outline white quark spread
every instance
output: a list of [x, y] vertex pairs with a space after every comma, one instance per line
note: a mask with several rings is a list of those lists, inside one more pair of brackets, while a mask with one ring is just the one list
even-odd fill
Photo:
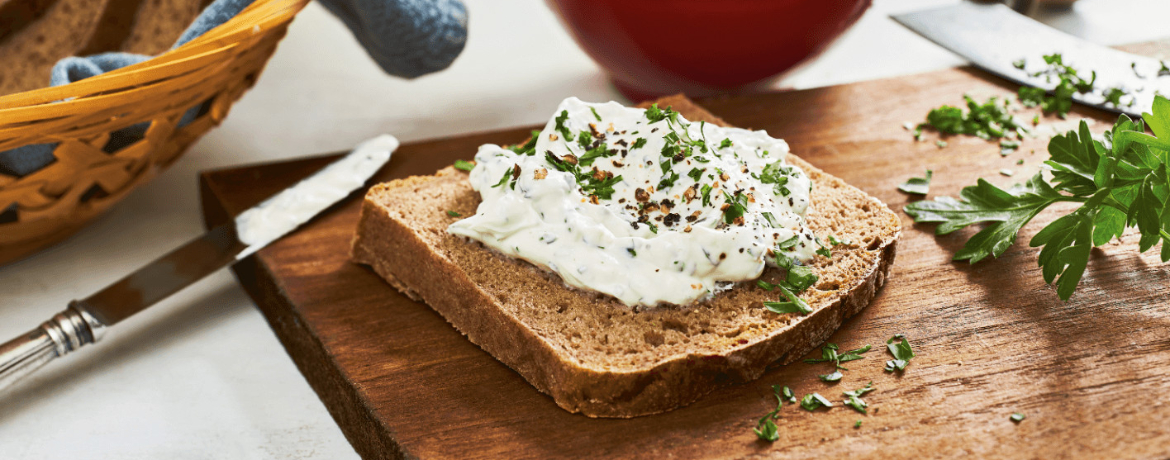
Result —
[[495, 145], [481, 145], [469, 181], [483, 197], [475, 215], [452, 223], [447, 231], [477, 240], [492, 248], [557, 273], [568, 285], [612, 295], [629, 306], [684, 305], [704, 299], [736, 282], [759, 278], [766, 265], [775, 263], [769, 253], [776, 250], [801, 263], [811, 260], [820, 244], [804, 222], [812, 184], [803, 171], [783, 161], [789, 149], [785, 141], [772, 138], [765, 133], [688, 121], [670, 110], [626, 108], [617, 103], [590, 104], [571, 97], [562, 102], [532, 147], [511, 150]]

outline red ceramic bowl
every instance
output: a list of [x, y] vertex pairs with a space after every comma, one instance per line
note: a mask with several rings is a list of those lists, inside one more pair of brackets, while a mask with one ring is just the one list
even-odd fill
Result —
[[772, 81], [785, 71], [822, 51], [854, 23], [871, 4], [871, 0], [549, 0], [581, 48], [603, 67], [619, 90], [634, 101], [680, 92], [698, 96], [757, 86]]

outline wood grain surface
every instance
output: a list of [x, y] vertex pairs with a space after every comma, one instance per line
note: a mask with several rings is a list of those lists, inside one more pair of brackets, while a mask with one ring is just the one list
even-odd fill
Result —
[[[790, 142], [793, 153], [881, 199], [903, 217], [904, 233], [889, 282], [869, 307], [845, 324], [830, 340], [846, 348], [875, 345], [863, 360], [850, 362], [842, 382], [827, 385], [816, 376], [830, 372], [830, 364], [799, 364], [774, 367], [759, 380], [718, 390], [687, 407], [664, 414], [626, 420], [594, 419], [567, 413], [509, 369], [469, 342], [425, 305], [406, 299], [369, 270], [346, 260], [360, 202], [355, 196], [234, 268], [291, 356], [363, 458], [761, 458], [854, 457], [1163, 458], [1170, 456], [1170, 404], [1164, 396], [1170, 391], [1170, 268], [1158, 261], [1156, 251], [1138, 254], [1135, 234], [1095, 250], [1082, 284], [1070, 302], [1062, 302], [1040, 276], [1036, 251], [1024, 243], [1056, 214], [1043, 213], [1001, 258], [972, 265], [950, 262], [950, 257], [976, 229], [936, 238], [933, 226], [916, 225], [900, 209], [912, 199], [895, 188], [907, 178], [934, 170], [931, 196], [952, 195], [981, 176], [1001, 186], [1024, 180], [1040, 169], [1048, 136], [1027, 140], [1020, 150], [1003, 158], [997, 144], [970, 137], [946, 137], [947, 148], [936, 147], [934, 133], [917, 143], [902, 124], [920, 121], [933, 106], [961, 104], [964, 92], [980, 98], [1015, 94], [1012, 85], [976, 70], [963, 68], [905, 77], [802, 91], [709, 98], [698, 103], [736, 126], [763, 129]], [[204, 173], [201, 183], [208, 225], [215, 225], [324, 165], [331, 156]], [[525, 138], [529, 127], [404, 145], [376, 180], [428, 174], [458, 158], [470, 159], [480, 143], [513, 143]], [[779, 413], [779, 442], [765, 443], [751, 433], [757, 419], [775, 407], [771, 384], [789, 385], [799, 396], [818, 391], [838, 406], [809, 413], [787, 402]], [[904, 332], [918, 354], [902, 376], [883, 372], [885, 339]], [[1068, 121], [1043, 117], [1040, 130], [1088, 117], [1096, 133], [1110, 125], [1116, 116], [1078, 106]], [[841, 393], [872, 381], [877, 390], [865, 397], [871, 408], [864, 416], [840, 405]], [[1169, 43], [1136, 48], [1146, 54], [1165, 54]], [[1013, 411], [1028, 415], [1018, 424], [1008, 420]]]

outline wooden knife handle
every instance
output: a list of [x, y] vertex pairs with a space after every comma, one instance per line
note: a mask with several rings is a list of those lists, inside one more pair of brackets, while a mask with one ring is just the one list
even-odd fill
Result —
[[105, 326], [82, 308], [75, 301], [65, 310], [57, 314], [37, 328], [0, 346], [0, 391], [55, 359], [88, 344], [97, 342], [104, 334]]

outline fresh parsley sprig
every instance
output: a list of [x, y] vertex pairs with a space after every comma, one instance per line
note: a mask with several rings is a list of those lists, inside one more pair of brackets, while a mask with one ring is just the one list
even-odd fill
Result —
[[918, 222], [938, 222], [937, 234], [946, 234], [976, 223], [989, 223], [955, 254], [954, 259], [975, 263], [989, 256], [1000, 257], [1015, 241], [1019, 230], [1043, 210], [1058, 202], [1081, 203], [1080, 207], [1048, 224], [1030, 240], [1030, 247], [1042, 247], [1038, 259], [1046, 283], [1056, 282], [1058, 295], [1064, 300], [1070, 299], [1086, 269], [1091, 249], [1120, 236], [1126, 228], [1135, 227], [1140, 231], [1139, 250], [1143, 252], [1162, 242], [1161, 260], [1170, 262], [1170, 105], [1170, 100], [1157, 95], [1152, 112], [1143, 116], [1155, 136], [1146, 135], [1144, 123], [1122, 115], [1100, 141], [1093, 138], [1087, 124], [1082, 120], [1078, 130], [1052, 138], [1048, 147], [1050, 157], [1045, 163], [1051, 170], [1049, 181], [1040, 172], [1026, 182], [1004, 190], [980, 178], [975, 185], [964, 188], [957, 199], [946, 197], [911, 203], [904, 210]]

